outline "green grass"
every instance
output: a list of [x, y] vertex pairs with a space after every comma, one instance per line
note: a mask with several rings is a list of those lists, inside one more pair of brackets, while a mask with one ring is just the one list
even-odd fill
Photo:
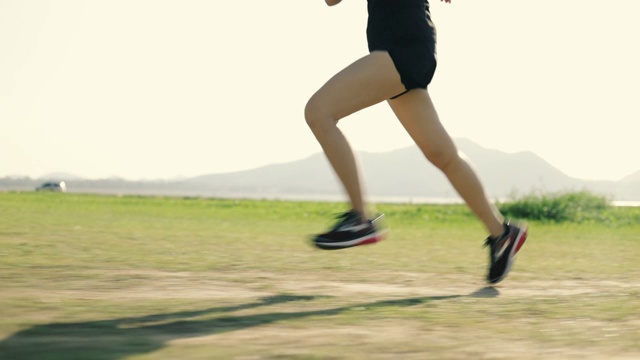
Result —
[[[605, 222], [612, 220], [619, 223], [621, 219], [612, 215], [610, 201], [606, 196], [586, 191], [579, 191], [575, 192], [567, 192], [547, 193], [533, 192], [520, 197], [515, 196], [507, 202], [499, 204], [500, 211], [507, 216], [554, 222], [576, 222], [580, 223], [589, 222]], [[631, 216], [637, 223], [639, 219], [636, 212], [635, 216]]]
[[486, 287], [483, 279], [488, 255], [482, 245], [484, 229], [465, 207], [458, 205], [378, 205], [392, 231], [389, 239], [377, 245], [325, 253], [308, 246], [308, 235], [325, 229], [346, 205], [337, 203], [106, 196], [32, 193], [0, 193], [0, 359], [339, 359], [600, 358], [633, 358], [640, 355], [640, 220], [640, 208], [608, 208], [602, 221], [552, 223], [543, 221], [530, 221], [531, 234], [510, 276], [500, 286]]

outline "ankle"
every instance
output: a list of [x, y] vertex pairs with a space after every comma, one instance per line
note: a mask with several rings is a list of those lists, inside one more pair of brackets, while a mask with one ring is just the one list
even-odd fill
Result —
[[499, 228], [497, 228], [490, 233], [490, 238], [495, 239], [497, 239], [505, 235], [509, 230], [508, 226], [506, 223], [502, 223]]

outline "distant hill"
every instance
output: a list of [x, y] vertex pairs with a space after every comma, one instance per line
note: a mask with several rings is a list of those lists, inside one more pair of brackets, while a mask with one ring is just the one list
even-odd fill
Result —
[[49, 181], [64, 181], [79, 180], [83, 180], [83, 178], [74, 174], [67, 173], [63, 172], [52, 172], [39, 177], [38, 180]]
[[638, 171], [634, 173], [627, 176], [620, 180], [620, 182], [627, 183], [640, 182], [640, 171]]
[[[484, 148], [466, 139], [456, 139], [458, 149], [469, 158], [478, 172], [490, 196], [495, 197], [503, 197], [516, 190], [527, 191], [534, 188], [552, 191], [571, 188], [577, 185], [578, 180], [567, 176], [531, 152], [524, 152], [513, 154]], [[363, 154], [363, 158], [372, 193], [379, 193], [383, 195], [389, 195], [393, 192], [401, 196], [408, 196], [447, 197], [456, 196], [453, 189], [444, 175], [436, 168], [426, 160], [417, 147], [411, 147], [385, 154]]]
[[[637, 188], [640, 192], [640, 183], [631, 182], [631, 186], [620, 186], [615, 182], [589, 182], [567, 176], [544, 160], [531, 152], [507, 153], [501, 151], [484, 148], [466, 139], [456, 139], [457, 147], [471, 160], [485, 185], [489, 195], [494, 198], [504, 198], [513, 193], [525, 193], [535, 190], [550, 192], [555, 191], [591, 189], [610, 196], [618, 200], [640, 200], [640, 193], [636, 196], [633, 190]], [[266, 197], [289, 196], [337, 196], [343, 194], [339, 184], [323, 154], [316, 154], [307, 158], [292, 162], [261, 167], [256, 169], [233, 173], [205, 175], [183, 181], [185, 188], [199, 188], [203, 190], [234, 194], [259, 194]], [[372, 153], [364, 152], [359, 154], [368, 193], [372, 196], [377, 197], [454, 199], [458, 197], [444, 175], [427, 161], [416, 146], [383, 153]], [[624, 189], [624, 193], [619, 193], [616, 189]], [[630, 199], [625, 193], [634, 194]]]
[[[129, 181], [121, 179], [85, 180], [79, 179], [64, 179], [70, 192], [225, 197], [321, 199], [344, 199], [342, 189], [323, 154], [315, 154], [307, 158], [287, 163], [275, 164], [233, 173], [211, 174], [180, 180], [140, 181]], [[547, 192], [570, 190], [589, 190], [610, 196], [613, 200], [628, 201], [640, 201], [640, 171], [618, 181], [587, 181], [569, 177], [532, 152], [507, 153], [482, 147], [466, 139], [456, 139], [457, 146], [472, 162], [484, 183], [490, 198], [504, 198], [515, 192], [522, 194], [535, 190]], [[433, 199], [460, 200], [443, 174], [427, 161], [415, 145], [393, 151], [381, 153], [359, 153], [368, 194], [377, 199], [394, 199], [402, 201]], [[43, 179], [15, 178], [0, 179], [0, 190], [32, 190]]]

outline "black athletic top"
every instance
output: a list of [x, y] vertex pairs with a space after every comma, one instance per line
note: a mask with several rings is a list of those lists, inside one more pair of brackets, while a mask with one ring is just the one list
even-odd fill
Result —
[[369, 15], [367, 27], [367, 36], [369, 51], [383, 50], [388, 52], [393, 60], [407, 90], [415, 88], [426, 88], [431, 81], [436, 68], [436, 32], [430, 16], [428, 0], [368, 0], [368, 11]]

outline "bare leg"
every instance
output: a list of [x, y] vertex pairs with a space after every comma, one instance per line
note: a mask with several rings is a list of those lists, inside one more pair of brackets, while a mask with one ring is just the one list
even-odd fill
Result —
[[504, 229], [502, 224], [504, 219], [497, 209], [489, 202], [481, 182], [474, 170], [466, 160], [460, 156], [452, 140], [442, 125], [427, 90], [415, 89], [396, 99], [388, 100], [389, 104], [404, 127], [430, 162], [443, 171], [453, 186], [470, 208], [484, 224], [491, 235], [496, 236], [502, 235]]
[[356, 158], [347, 140], [337, 126], [339, 120], [355, 112], [383, 101], [403, 91], [404, 87], [389, 55], [385, 52], [373, 52], [355, 62], [334, 76], [312, 96], [305, 108], [305, 118], [313, 133], [323, 149], [328, 160], [342, 184], [350, 200], [353, 209], [365, 215], [366, 211], [363, 196], [363, 187]]

